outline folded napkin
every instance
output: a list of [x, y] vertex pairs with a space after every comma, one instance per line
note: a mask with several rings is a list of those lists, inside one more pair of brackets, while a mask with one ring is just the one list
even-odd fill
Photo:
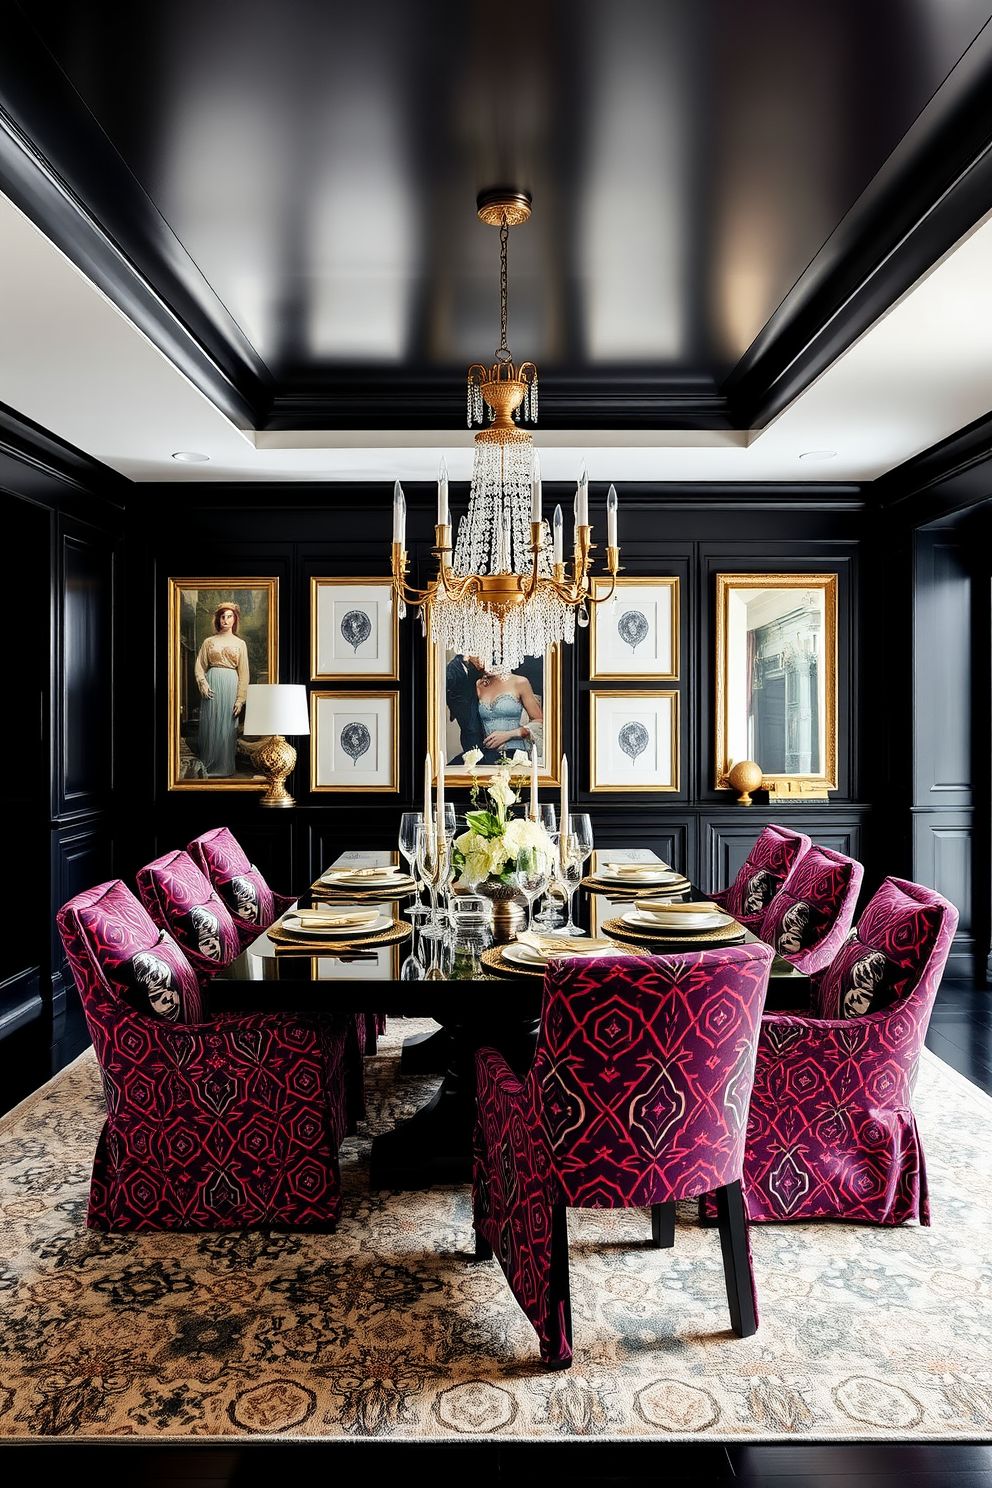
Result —
[[384, 865], [375, 867], [349, 868], [345, 867], [328, 869], [322, 876], [323, 881], [335, 878], [379, 878], [402, 873], [399, 865]]
[[355, 908], [346, 909], [308, 910], [292, 911], [292, 917], [304, 928], [310, 929], [334, 927], [347, 927], [368, 925], [374, 923], [380, 912], [378, 908]]
[[607, 862], [602, 866], [607, 870], [620, 877], [628, 877], [634, 879], [641, 877], [654, 878], [673, 871], [667, 863], [661, 862], [649, 864], [627, 864]]
[[661, 914], [666, 915], [673, 914], [689, 918], [698, 914], [710, 915], [721, 912], [716, 904], [705, 902], [671, 903], [662, 903], [654, 899], [637, 899], [634, 906], [638, 909], [653, 914]]
[[540, 934], [536, 932], [523, 931], [517, 937], [518, 942], [541, 956], [566, 955], [585, 955], [616, 948], [615, 943], [608, 939], [589, 937], [566, 937]]

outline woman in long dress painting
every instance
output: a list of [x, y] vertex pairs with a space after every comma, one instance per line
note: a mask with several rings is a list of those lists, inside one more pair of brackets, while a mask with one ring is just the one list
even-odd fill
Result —
[[198, 755], [203, 774], [209, 777], [230, 777], [236, 774], [236, 754], [239, 716], [246, 700], [249, 680], [248, 647], [237, 633], [241, 610], [235, 602], [223, 602], [216, 607], [213, 617], [213, 633], [204, 640], [196, 659], [194, 673], [201, 697], [199, 717]]

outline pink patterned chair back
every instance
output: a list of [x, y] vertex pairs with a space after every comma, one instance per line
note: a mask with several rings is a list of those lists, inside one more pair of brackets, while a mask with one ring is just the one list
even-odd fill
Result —
[[863, 878], [864, 868], [856, 860], [823, 847], [813, 846], [799, 861], [765, 913], [760, 930], [761, 938], [805, 975], [809, 976], [830, 964], [849, 931]]
[[344, 1032], [332, 1030], [330, 1018], [290, 1014], [228, 1015], [214, 1022], [203, 1020], [197, 976], [176, 947], [174, 956], [183, 978], [183, 1016], [175, 1022], [135, 1011], [119, 992], [121, 974], [135, 956], [160, 947], [160, 930], [126, 886], [118, 879], [75, 896], [58, 912], [57, 925], [76, 981], [101, 1074], [108, 1114], [94, 1160], [87, 1223], [101, 1230], [205, 1230], [255, 1227], [334, 1228], [342, 1202], [336, 1150], [345, 1130]]
[[185, 852], [173, 850], [137, 871], [137, 884], [142, 901], [154, 921], [174, 936], [204, 983], [238, 956], [242, 947], [237, 928], [227, 908], [217, 893]]
[[189, 843], [186, 850], [195, 865], [221, 896], [238, 930], [242, 950], [248, 945], [294, 902], [292, 897], [279, 894], [272, 890], [261, 873], [251, 864], [243, 849], [229, 829], [221, 827], [202, 834]]
[[762, 832], [732, 884], [727, 889], [713, 894], [711, 898], [753, 932], [758, 933], [763, 918], [773, 898], [785, 884], [798, 862], [810, 849], [811, 841], [808, 836], [774, 824], [769, 824]]
[[[829, 967], [814, 978], [814, 1005], [820, 1016], [768, 1014], [763, 1018], [748, 1129], [743, 1188], [751, 1220], [838, 1218], [895, 1225], [911, 1218], [929, 1224], [929, 1202], [923, 1151], [911, 1106], [916, 1074], [932, 1007], [957, 926], [958, 910], [934, 890], [888, 877], [870, 901]], [[875, 1010], [857, 1014], [866, 997], [876, 998]]]
[[[571, 1357], [567, 1291], [567, 1241], [554, 1234], [553, 1212], [567, 1206], [608, 1208], [663, 1205], [731, 1186], [740, 1179], [753, 1066], [773, 951], [762, 943], [666, 957], [620, 955], [552, 962], [546, 974], [541, 1030], [532, 1070], [521, 1083], [493, 1049], [477, 1055], [478, 1097], [474, 1207], [476, 1230], [497, 1256], [517, 1300], [536, 1329], [544, 1362], [562, 1368]], [[749, 1257], [746, 1282], [753, 1304]]]

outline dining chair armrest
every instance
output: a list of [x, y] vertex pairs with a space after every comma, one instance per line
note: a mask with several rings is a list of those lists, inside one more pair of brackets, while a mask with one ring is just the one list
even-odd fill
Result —
[[812, 1087], [826, 1080], [837, 1097], [859, 1094], [865, 1102], [883, 1105], [909, 1104], [925, 1030], [910, 1009], [899, 1005], [851, 1019], [817, 1019], [786, 1014], [763, 1015], [756, 1063], [753, 1101], [767, 1093], [780, 1099], [801, 1097], [804, 1080]]

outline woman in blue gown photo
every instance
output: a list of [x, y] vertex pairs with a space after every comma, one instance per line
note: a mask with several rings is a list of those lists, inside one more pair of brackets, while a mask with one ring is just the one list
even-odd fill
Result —
[[209, 777], [230, 777], [235, 775], [239, 716], [245, 704], [249, 679], [248, 647], [237, 633], [241, 610], [235, 602], [225, 602], [216, 607], [213, 617], [213, 633], [204, 640], [197, 656], [194, 671], [200, 694], [199, 729], [197, 749], [201, 775]]
[[466, 658], [480, 673], [475, 682], [482, 737], [483, 756], [480, 764], [496, 764], [500, 758], [519, 750], [529, 754], [532, 746], [536, 743], [540, 754], [543, 742], [543, 713], [541, 704], [527, 676], [520, 674], [497, 676], [488, 671], [478, 657]]

